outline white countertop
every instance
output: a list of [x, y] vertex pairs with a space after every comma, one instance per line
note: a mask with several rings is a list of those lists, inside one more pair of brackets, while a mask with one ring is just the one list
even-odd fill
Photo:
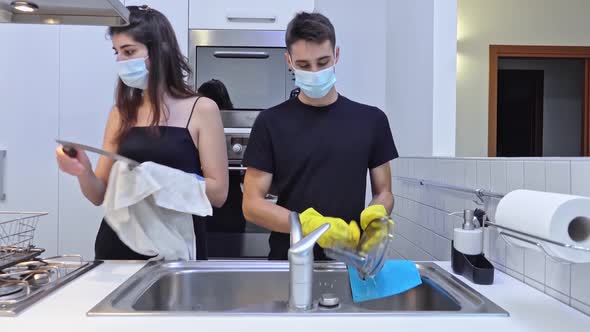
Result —
[[[426, 317], [422, 316], [336, 317], [242, 317], [87, 317], [86, 312], [142, 267], [144, 263], [132, 262], [106, 262], [65, 286], [23, 312], [18, 317], [0, 317], [0, 326], [3, 331], [41, 331], [48, 328], [52, 331], [90, 331], [113, 332], [119, 331], [134, 332], [167, 331], [171, 332], [186, 331], [272, 331], [277, 332], [296, 331], [301, 332], [320, 331], [434, 331], [473, 332], [492, 331], [496, 332], [523, 331], [565, 331], [569, 332], [590, 331], [590, 317], [496, 270], [494, 285], [485, 286], [475, 285], [463, 278], [459, 278], [510, 313], [510, 317]], [[442, 267], [450, 272], [450, 262], [436, 262]]]

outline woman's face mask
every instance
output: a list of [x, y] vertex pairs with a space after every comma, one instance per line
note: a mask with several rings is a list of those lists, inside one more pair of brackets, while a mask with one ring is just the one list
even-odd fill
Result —
[[146, 63], [147, 58], [140, 57], [132, 59], [119, 61], [116, 62], [117, 68], [117, 72], [120, 78], [127, 86], [143, 90], [147, 89], [149, 78], [149, 72], [147, 68]]
[[147, 46], [135, 40], [129, 35], [126, 33], [118, 33], [111, 36], [114, 51], [116, 56], [116, 66], [118, 75], [125, 85], [130, 87], [144, 90], [147, 88], [149, 79], [149, 68], [148, 51]]

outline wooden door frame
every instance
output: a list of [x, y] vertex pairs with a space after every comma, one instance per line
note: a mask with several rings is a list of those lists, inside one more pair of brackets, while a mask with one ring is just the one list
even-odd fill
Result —
[[488, 157], [497, 157], [497, 104], [498, 82], [498, 62], [500, 57], [513, 58], [556, 58], [585, 59], [584, 101], [583, 120], [582, 156], [590, 156], [590, 47], [566, 46], [527, 46], [505, 45], [490, 45], [489, 50], [489, 96], [488, 105], [489, 109], [488, 114]]

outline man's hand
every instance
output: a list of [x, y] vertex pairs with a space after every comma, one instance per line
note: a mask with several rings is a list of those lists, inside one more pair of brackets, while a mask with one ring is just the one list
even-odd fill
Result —
[[325, 223], [329, 223], [331, 228], [318, 240], [318, 244], [323, 248], [331, 248], [336, 246], [356, 248], [358, 244], [360, 236], [360, 230], [357, 223], [353, 220], [348, 225], [343, 219], [331, 217], [325, 217], [312, 208], [309, 208], [300, 214], [302, 229], [304, 236], [310, 233]]
[[[365, 233], [364, 235], [367, 239], [361, 244], [361, 248], [358, 248], [359, 252], [365, 254], [380, 243], [386, 241], [388, 241], [390, 236], [389, 229], [393, 227], [394, 223], [392, 219], [387, 214], [385, 207], [382, 205], [371, 205], [361, 212], [361, 226]], [[383, 223], [382, 219], [386, 219], [392, 226]], [[382, 220], [377, 222], [372, 222], [376, 220]]]
[[364, 231], [367, 228], [368, 224], [374, 220], [382, 218], [387, 218], [393, 225], [393, 221], [390, 218], [384, 206], [382, 205], [371, 205], [364, 209], [361, 213], [361, 226]]

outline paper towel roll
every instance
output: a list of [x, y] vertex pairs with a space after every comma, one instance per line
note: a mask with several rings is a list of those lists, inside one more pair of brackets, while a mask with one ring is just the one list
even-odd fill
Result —
[[[590, 247], [590, 198], [560, 194], [525, 190], [516, 190], [506, 195], [500, 202], [496, 210], [495, 221], [498, 225], [508, 227], [526, 233], [567, 244], [585, 247]], [[571, 249], [551, 244], [543, 243], [548, 252], [560, 258], [577, 263], [590, 262], [590, 253]], [[518, 243], [520, 246], [539, 249], [531, 245], [515, 239], [509, 239], [514, 243]], [[527, 238], [522, 235], [512, 233], [520, 237]], [[532, 238], [528, 238], [534, 242], [540, 242]], [[507, 233], [512, 232], [501, 230]]]

